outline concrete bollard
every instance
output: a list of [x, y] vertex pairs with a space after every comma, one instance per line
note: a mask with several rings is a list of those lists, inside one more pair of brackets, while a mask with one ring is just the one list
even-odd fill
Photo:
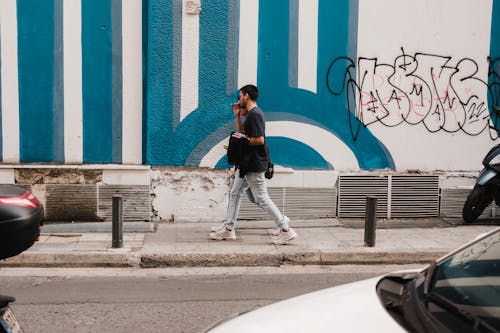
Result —
[[377, 210], [377, 198], [369, 195], [366, 199], [365, 223], [364, 245], [370, 247], [374, 247], [375, 245], [376, 218]]
[[123, 200], [122, 196], [116, 195], [112, 197], [112, 248], [123, 248], [123, 223], [122, 204]]

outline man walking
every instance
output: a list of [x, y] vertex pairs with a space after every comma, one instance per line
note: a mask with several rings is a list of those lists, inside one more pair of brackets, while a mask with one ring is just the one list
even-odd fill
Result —
[[[289, 218], [283, 215], [269, 197], [265, 181], [265, 172], [267, 168], [269, 160], [269, 156], [266, 150], [265, 135], [265, 123], [263, 111], [258, 106], [256, 102], [258, 97], [258, 88], [253, 85], [246, 85], [240, 89], [238, 103], [233, 106], [233, 112], [235, 116], [237, 131], [245, 134], [248, 141], [248, 148], [245, 153], [247, 158], [248, 163], [243, 171], [241, 168], [237, 169], [231, 184], [228, 205], [226, 220], [222, 226], [213, 228], [209, 238], [216, 240], [232, 240], [236, 239], [235, 228], [243, 193], [249, 189], [254, 202], [262, 208], [273, 219], [276, 224], [277, 228], [271, 232], [271, 237], [274, 244], [285, 244], [297, 237], [297, 233], [289, 226]], [[245, 117], [244, 123], [241, 117]]]

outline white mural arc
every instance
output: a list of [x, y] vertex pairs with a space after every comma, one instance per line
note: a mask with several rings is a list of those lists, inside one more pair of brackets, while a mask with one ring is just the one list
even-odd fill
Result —
[[[266, 137], [284, 137], [298, 141], [310, 147], [320, 154], [321, 156], [337, 170], [359, 170], [359, 164], [352, 150], [336, 136], [332, 133], [320, 127], [313, 125], [291, 121], [270, 121], [266, 123]], [[200, 167], [215, 167], [219, 160], [226, 155], [226, 151], [224, 147], [227, 143], [227, 138], [218, 143], [204, 156], [200, 162]]]

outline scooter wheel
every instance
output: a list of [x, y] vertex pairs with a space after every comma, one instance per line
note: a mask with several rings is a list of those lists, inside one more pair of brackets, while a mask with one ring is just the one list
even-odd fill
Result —
[[464, 205], [462, 213], [463, 218], [466, 223], [474, 223], [493, 199], [493, 196], [490, 190], [484, 186], [476, 185], [468, 196]]

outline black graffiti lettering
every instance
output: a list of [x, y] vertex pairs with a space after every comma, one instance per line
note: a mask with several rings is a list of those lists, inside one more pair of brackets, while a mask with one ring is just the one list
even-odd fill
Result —
[[[479, 67], [474, 59], [462, 58], [457, 60], [452, 57], [423, 53], [407, 54], [401, 47], [401, 54], [395, 58], [393, 64], [382, 63], [376, 58], [359, 57], [357, 61], [344, 57], [334, 58], [327, 71], [327, 87], [331, 94], [338, 96], [347, 95], [347, 103], [352, 137], [356, 141], [361, 125], [368, 126], [374, 123], [380, 123], [388, 127], [398, 126], [404, 123], [411, 125], [422, 125], [431, 133], [442, 131], [453, 133], [460, 131], [473, 136], [481, 134], [497, 121], [496, 117], [487, 106], [491, 104], [500, 106], [500, 58], [489, 58], [488, 83], [478, 76]], [[345, 90], [350, 91], [345, 95]]]
[[399, 109], [401, 109], [400, 100], [401, 100], [399, 96], [397, 94], [396, 90], [393, 90], [393, 91], [388, 102], [389, 103], [390, 103], [394, 100], [396, 100], [397, 104]]

